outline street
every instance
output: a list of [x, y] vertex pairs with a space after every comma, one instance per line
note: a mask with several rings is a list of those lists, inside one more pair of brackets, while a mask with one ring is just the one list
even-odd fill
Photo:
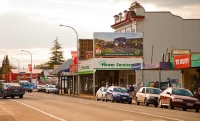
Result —
[[26, 93], [23, 99], [19, 99], [17, 96], [14, 100], [9, 98], [5, 99], [0, 98], [0, 121], [103, 121], [160, 121], [199, 121], [200, 117], [200, 113], [197, 113], [190, 111], [173, 110], [157, 108], [149, 106], [150, 107], [142, 106], [137, 106], [134, 104], [126, 104], [118, 103], [104, 102], [86, 99], [61, 95], [50, 94], [46, 94], [42, 92], [35, 92], [31, 93]]

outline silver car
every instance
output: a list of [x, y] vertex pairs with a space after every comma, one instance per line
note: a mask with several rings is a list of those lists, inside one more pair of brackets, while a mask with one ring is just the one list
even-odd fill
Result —
[[46, 86], [46, 91], [44, 92], [49, 93], [53, 93], [58, 92], [58, 88], [57, 90], [56, 85], [50, 85]]
[[96, 99], [97, 101], [100, 100], [104, 101], [105, 100], [105, 96], [107, 89], [107, 87], [101, 87], [101, 89], [100, 87], [96, 93]]

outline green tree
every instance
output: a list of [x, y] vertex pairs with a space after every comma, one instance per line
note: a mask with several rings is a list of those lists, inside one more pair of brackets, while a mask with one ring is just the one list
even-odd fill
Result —
[[58, 41], [57, 36], [56, 38], [53, 42], [53, 46], [50, 50], [51, 58], [50, 56], [50, 61], [48, 62], [49, 66], [48, 68], [51, 69], [55, 68], [54, 67], [54, 65], [61, 65], [64, 61], [63, 53], [61, 45]]
[[15, 67], [11, 65], [9, 60], [8, 55], [6, 55], [3, 60], [2, 63], [2, 67], [0, 69], [0, 79], [2, 79], [2, 75], [7, 75], [9, 73], [10, 69], [13, 69]]

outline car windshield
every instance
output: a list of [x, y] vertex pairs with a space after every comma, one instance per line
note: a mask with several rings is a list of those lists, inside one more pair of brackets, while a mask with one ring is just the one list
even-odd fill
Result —
[[113, 91], [116, 92], [128, 93], [128, 90], [124, 88], [119, 88], [121, 87], [117, 88], [114, 88]]
[[146, 91], [146, 93], [153, 94], [160, 94], [161, 92], [161, 90], [160, 89], [152, 88], [147, 88]]
[[49, 85], [48, 88], [55, 88], [55, 86], [53, 85]]
[[22, 85], [26, 86], [30, 86], [30, 83], [28, 82], [23, 82]]
[[107, 88], [105, 88], [104, 87], [103, 92], [106, 92], [107, 90]]
[[192, 98], [193, 94], [191, 92], [185, 89], [172, 89], [172, 94], [176, 95], [187, 96], [191, 96]]

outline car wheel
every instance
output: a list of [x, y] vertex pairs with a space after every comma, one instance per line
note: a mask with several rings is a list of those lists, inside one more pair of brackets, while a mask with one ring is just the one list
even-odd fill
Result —
[[132, 104], [132, 101], [127, 102], [130, 104]]
[[162, 102], [160, 98], [159, 103], [159, 107], [162, 108], [163, 108]]
[[98, 95], [96, 95], [95, 99], [96, 97], [96, 101], [100, 100], [98, 99]]
[[136, 105], [140, 105], [140, 103], [137, 99], [137, 97], [135, 97], [135, 99]]
[[154, 104], [154, 107], [158, 107], [158, 104]]
[[23, 98], [23, 95], [20, 95], [19, 98]]
[[199, 113], [199, 109], [196, 109], [196, 112]]
[[169, 108], [172, 109], [174, 109], [174, 107], [171, 99], [169, 103]]
[[112, 95], [111, 100], [111, 102], [114, 102], [114, 99]]
[[145, 106], [148, 106], [149, 105], [147, 99], [145, 98], [144, 102]]
[[4, 93], [3, 92], [3, 96], [2, 96], [5, 100], [6, 98], [6, 97]]
[[183, 111], [187, 111], [187, 108], [183, 108]]
[[107, 102], [108, 101], [106, 97], [105, 98], [105, 102]]
[[11, 96], [11, 98], [14, 98], [16, 96]]

